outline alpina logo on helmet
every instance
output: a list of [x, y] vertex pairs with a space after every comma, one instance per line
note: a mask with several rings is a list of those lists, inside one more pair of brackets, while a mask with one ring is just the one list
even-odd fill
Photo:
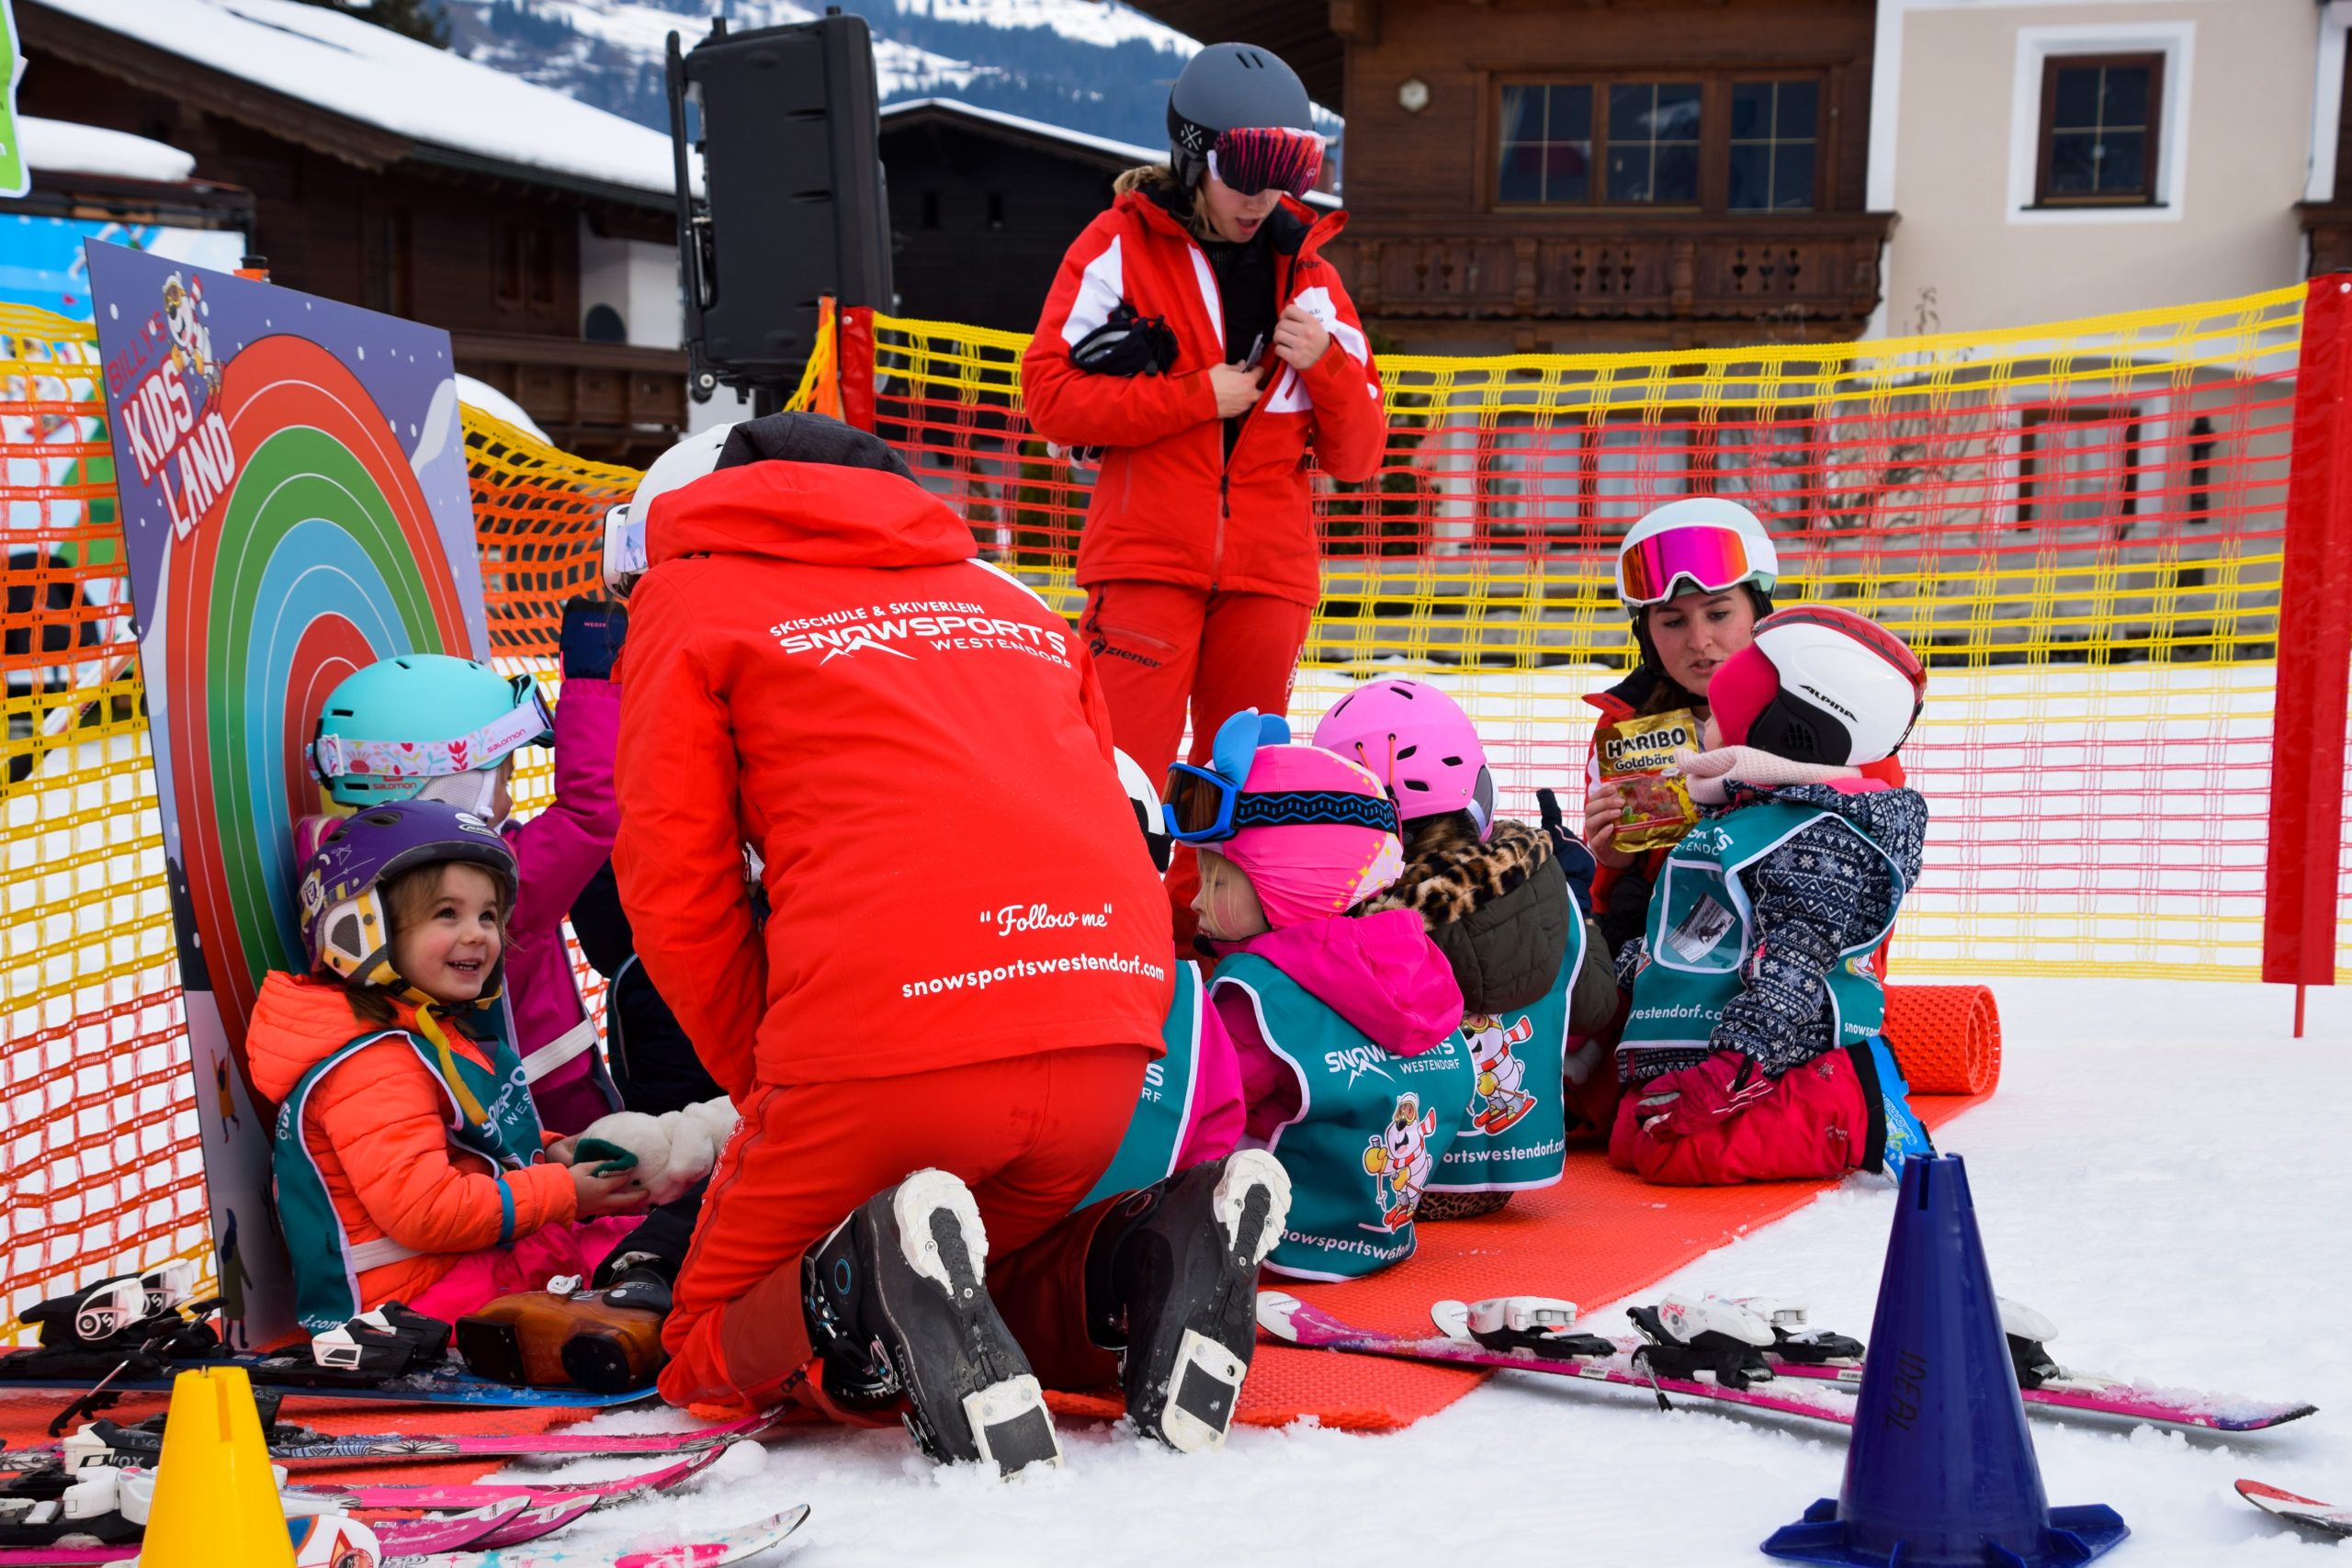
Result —
[[1840, 715], [1850, 722], [1859, 722], [1859, 716], [1849, 707], [1811, 682], [1800, 681], [1792, 683], [1814, 702]]

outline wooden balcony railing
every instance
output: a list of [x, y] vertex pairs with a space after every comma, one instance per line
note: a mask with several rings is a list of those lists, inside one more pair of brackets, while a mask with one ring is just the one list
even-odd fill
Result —
[[583, 457], [642, 465], [683, 435], [687, 417], [686, 355], [683, 350], [651, 348], [514, 333], [459, 332], [451, 334], [458, 368], [508, 394], [530, 414], [558, 446]]
[[1408, 220], [1351, 215], [1350, 230], [1331, 247], [1361, 311], [1367, 317], [1589, 321], [1735, 321], [1800, 319], [1860, 323], [1878, 303], [1880, 251], [1895, 219], [1891, 213], [1694, 215], [1606, 212], [1556, 216], [1539, 211], [1516, 210], [1452, 219]]
[[2352, 269], [2352, 203], [2324, 203], [2308, 202], [2298, 205], [2303, 231], [2310, 240], [2309, 276]]

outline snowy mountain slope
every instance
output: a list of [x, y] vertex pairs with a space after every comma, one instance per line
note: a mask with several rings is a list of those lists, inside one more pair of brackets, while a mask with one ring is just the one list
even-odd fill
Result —
[[[885, 102], [942, 95], [1087, 132], [1154, 146], [1164, 139], [1161, 107], [1167, 85], [1198, 46], [1192, 39], [1113, 0], [845, 0], [844, 8], [865, 17], [875, 37], [876, 71]], [[707, 33], [710, 17], [723, 12], [731, 28], [743, 29], [814, 19], [824, 7], [775, 0], [447, 0], [453, 51], [660, 130], [666, 127], [662, 74], [666, 36], [674, 29], [688, 48]]]

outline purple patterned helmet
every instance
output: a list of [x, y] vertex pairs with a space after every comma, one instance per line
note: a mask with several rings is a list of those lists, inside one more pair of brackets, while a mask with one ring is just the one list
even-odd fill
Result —
[[511, 908], [517, 886], [516, 861], [499, 833], [486, 819], [437, 800], [409, 799], [368, 807], [336, 824], [306, 863], [299, 886], [303, 942], [314, 971], [327, 971], [364, 986], [390, 985], [401, 979], [391, 964], [390, 915], [380, 897], [382, 888], [409, 869], [457, 860], [481, 865], [500, 882]]
[[1407, 822], [1458, 811], [1470, 812], [1482, 840], [1492, 830], [1495, 787], [1484, 748], [1470, 720], [1452, 697], [1433, 685], [1408, 679], [1380, 679], [1357, 687], [1329, 711], [1314, 731], [1313, 744], [1361, 763], [1379, 778], [1396, 805], [1400, 820]]

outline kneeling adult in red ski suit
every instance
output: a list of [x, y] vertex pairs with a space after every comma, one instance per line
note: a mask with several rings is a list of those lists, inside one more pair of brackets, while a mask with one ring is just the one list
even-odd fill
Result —
[[[692, 438], [656, 462], [634, 499], [651, 565], [631, 595], [633, 630], [623, 659], [616, 872], [644, 963], [742, 1120], [714, 1171], [666, 1327], [662, 1393], [673, 1402], [761, 1406], [790, 1394], [838, 1416], [890, 1417], [902, 1403], [927, 1452], [1013, 1469], [1059, 1453], [1023, 1341], [1044, 1349], [1122, 1344], [1130, 1410], [1140, 1427], [1182, 1448], [1221, 1441], [1253, 1337], [1250, 1290], [1273, 1194], [1233, 1159], [1178, 1173], [1106, 1214], [1068, 1215], [1110, 1163], [1159, 1043], [1170, 992], [1168, 908], [1116, 775], [1099, 687], [1070, 628], [1019, 581], [976, 559], [970, 530], [876, 437], [816, 415], [775, 415]], [[1180, 1347], [1225, 1384], [1222, 1416], [1169, 1402], [1170, 1380], [1188, 1392]], [[756, 852], [770, 915], [757, 927], [743, 871], [745, 841]]]

